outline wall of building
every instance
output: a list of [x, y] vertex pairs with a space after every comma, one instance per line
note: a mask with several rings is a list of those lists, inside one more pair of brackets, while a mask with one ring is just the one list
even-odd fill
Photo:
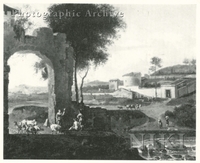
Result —
[[109, 89], [112, 90], [117, 90], [119, 86], [119, 81], [116, 81], [113, 80], [109, 81]]
[[[140, 88], [137, 86], [126, 87], [124, 86], [120, 86], [120, 88], [122, 88], [135, 92], [133, 96], [136, 98], [145, 97], [156, 97], [155, 94], [155, 88]], [[162, 95], [161, 88], [157, 88], [157, 97], [163, 98], [162, 97]]]
[[127, 86], [125, 87], [130, 86], [139, 86], [141, 83], [141, 74], [137, 74], [135, 75], [127, 76], [123, 76], [123, 80], [124, 86]]
[[[141, 93], [139, 94], [150, 97], [156, 97], [155, 91], [156, 93], [155, 88], [141, 88], [137, 90], [137, 93]], [[161, 97], [162, 99], [162, 93], [160, 88], [157, 88], [157, 97]]]
[[188, 86], [188, 94], [193, 92], [196, 91], [196, 80], [195, 82], [189, 85]]
[[181, 97], [187, 94], [188, 94], [187, 87], [188, 86], [186, 86], [179, 88], [177, 91], [177, 97]]
[[133, 93], [134, 92], [123, 89], [119, 89], [113, 93], [111, 94], [115, 97], [117, 97], [126, 98], [133, 99]]
[[181, 97], [185, 95], [189, 94], [196, 91], [196, 81], [194, 81], [190, 83], [185, 86], [178, 89], [177, 90], [177, 97]]
[[161, 87], [161, 97], [163, 98], [167, 98], [166, 95], [166, 90], [170, 90], [171, 94], [171, 98], [176, 98], [177, 96], [177, 95], [176, 91], [175, 86], [172, 86], [168, 85], [170, 86], [164, 85], [162, 86]]

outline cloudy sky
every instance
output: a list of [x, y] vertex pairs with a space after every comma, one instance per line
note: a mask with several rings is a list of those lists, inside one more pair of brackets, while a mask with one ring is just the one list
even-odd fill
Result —
[[[162, 60], [162, 66], [164, 67], [182, 63], [183, 59], [187, 58], [191, 59], [196, 58], [195, 47], [196, 49], [196, 6], [187, 4], [185, 5], [143, 5], [135, 4], [117, 5], [113, 5], [118, 8], [118, 10], [124, 14], [123, 18], [127, 25], [126, 30], [119, 33], [122, 36], [117, 40], [115, 40], [113, 45], [109, 47], [108, 51], [110, 54], [109, 58], [106, 64], [96, 69], [92, 68], [91, 69], [86, 79], [90, 81], [97, 80], [107, 81], [111, 79], [117, 78], [121, 79], [122, 75], [131, 72], [140, 72], [143, 74], [147, 73], [150, 66], [150, 59], [154, 56], [160, 57]], [[23, 84], [34, 85], [46, 85], [46, 82], [39, 80], [40, 76], [34, 77], [33, 73], [26, 73], [32, 68], [22, 68], [27, 71], [23, 73], [27, 75], [25, 75], [17, 81], [15, 77], [19, 73], [15, 72], [22, 67], [31, 65], [37, 58], [27, 56], [22, 60], [28, 60], [26, 64], [20, 64], [20, 57], [17, 57], [18, 65], [14, 59], [10, 58], [12, 64], [11, 68], [16, 69], [10, 72], [10, 86], [18, 85], [15, 83], [26, 82]], [[48, 4], [31, 4], [32, 9], [36, 9], [42, 13], [47, 11]], [[46, 26], [42, 18], [34, 18], [33, 20], [36, 26]], [[22, 7], [18, 4], [7, 4], [14, 7]]]

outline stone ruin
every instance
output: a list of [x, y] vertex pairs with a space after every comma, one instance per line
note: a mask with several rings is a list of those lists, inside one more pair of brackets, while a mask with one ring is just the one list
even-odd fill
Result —
[[70, 115], [72, 110], [70, 108], [71, 104], [71, 96], [72, 94], [71, 89], [73, 82], [73, 67], [74, 63], [73, 54], [73, 48], [67, 44], [66, 39], [66, 35], [62, 33], [53, 33], [51, 29], [46, 27], [42, 28], [35, 29], [31, 36], [24, 34], [23, 29], [20, 35], [16, 35], [14, 31], [12, 26], [5, 22], [4, 23], [4, 134], [8, 133], [8, 92], [9, 76], [10, 68], [7, 62], [11, 55], [17, 52], [26, 54], [33, 53], [39, 57], [45, 62], [47, 66], [48, 76], [48, 116], [50, 123], [55, 123], [55, 115], [58, 109], [66, 108], [67, 114]]
[[[26, 35], [22, 28], [20, 34], [17, 35], [12, 26], [5, 22], [4, 23], [4, 134], [9, 134], [8, 107], [8, 92], [9, 76], [10, 68], [7, 62], [11, 55], [17, 52], [26, 54], [33, 53], [42, 59], [46, 63], [48, 74], [48, 118], [50, 123], [55, 123], [55, 118], [56, 112], [60, 109], [66, 108], [66, 112], [65, 121], [66, 126], [70, 126], [72, 124], [72, 120], [78, 107], [74, 108], [72, 102], [71, 97], [72, 95], [71, 88], [73, 84], [73, 71], [74, 63], [73, 54], [74, 52], [72, 47], [67, 44], [67, 39], [65, 34], [61, 33], [53, 33], [51, 29], [46, 27], [35, 29], [32, 35]], [[123, 123], [118, 125], [119, 126], [124, 127], [124, 123], [118, 120], [116, 121], [111, 120], [117, 115], [123, 114], [119, 111], [114, 111], [116, 114], [111, 113], [112, 111], [108, 111], [99, 107], [95, 108], [89, 108], [85, 106], [85, 118], [89, 120], [90, 119], [94, 119], [93, 123], [93, 127], [99, 130], [104, 130], [108, 131], [113, 129], [112, 124], [118, 122]], [[131, 113], [123, 113], [128, 115]]]

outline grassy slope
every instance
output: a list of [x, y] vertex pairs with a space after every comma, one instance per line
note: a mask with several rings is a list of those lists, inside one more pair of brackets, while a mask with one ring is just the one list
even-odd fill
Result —
[[[149, 117], [149, 120], [144, 124], [140, 126], [135, 127], [130, 131], [139, 130], [158, 130], [158, 129], [160, 130], [158, 126], [158, 119], [162, 119], [161, 120], [163, 123], [163, 127], [162, 129], [166, 130], [167, 128], [165, 123], [165, 119], [164, 115], [165, 111], [170, 110], [168, 111], [173, 111], [174, 109], [174, 105], [167, 105], [169, 102], [169, 100], [167, 100], [163, 102], [158, 102], [150, 104], [152, 105], [145, 106], [141, 108], [141, 111]], [[186, 130], [190, 129], [186, 127], [182, 127], [178, 126], [175, 124], [173, 119], [170, 119], [170, 122], [169, 127], [173, 129], [174, 128], [181, 129]]]

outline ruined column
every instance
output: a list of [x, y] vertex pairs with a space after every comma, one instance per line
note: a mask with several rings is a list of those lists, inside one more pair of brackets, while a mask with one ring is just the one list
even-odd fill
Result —
[[65, 69], [67, 76], [66, 76], [68, 81], [67, 90], [67, 97], [68, 101], [67, 105], [70, 106], [71, 106], [72, 96], [72, 90], [73, 80], [74, 60], [73, 56], [74, 52], [73, 48], [71, 46], [67, 46], [66, 51], [66, 62]]
[[72, 113], [71, 110], [71, 86], [73, 83], [73, 64], [72, 57], [73, 53], [72, 49], [66, 42], [66, 35], [62, 33], [55, 33], [54, 36], [54, 44], [56, 51], [56, 56], [57, 56], [54, 60], [53, 64], [54, 64], [55, 80], [55, 84], [56, 104], [56, 113], [59, 109], [63, 110], [62, 109], [66, 108], [66, 115], [65, 119], [68, 119]]
[[56, 100], [55, 89], [54, 72], [53, 68], [49, 65], [47, 63], [48, 79], [48, 118], [50, 123], [53, 124], [55, 123], [55, 117], [56, 111], [55, 113]]

